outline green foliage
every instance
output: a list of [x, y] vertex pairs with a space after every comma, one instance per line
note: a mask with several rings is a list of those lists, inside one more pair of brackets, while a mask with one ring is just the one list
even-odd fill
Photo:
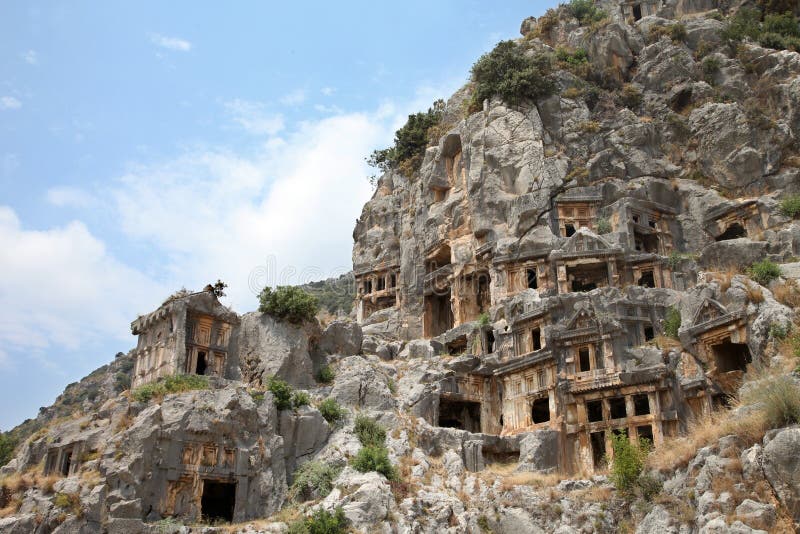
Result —
[[649, 37], [651, 41], [655, 41], [659, 39], [663, 36], [669, 37], [673, 42], [678, 43], [684, 41], [687, 35], [687, 31], [685, 25], [681, 23], [675, 23], [670, 25], [658, 26], [652, 26], [649, 32]]
[[755, 387], [747, 389], [743, 395], [743, 403], [757, 405], [763, 409], [766, 421], [770, 428], [778, 428], [800, 422], [800, 386], [791, 375], [784, 375], [767, 380], [763, 380]]
[[703, 59], [702, 66], [706, 78], [711, 78], [721, 67], [721, 62], [718, 57], [713, 56], [709, 56]]
[[329, 424], [334, 425], [343, 418], [346, 412], [334, 398], [327, 398], [320, 402], [317, 407], [323, 417]]
[[317, 376], [317, 381], [320, 383], [327, 384], [332, 383], [335, 377], [335, 373], [333, 369], [330, 365], [326, 365], [319, 369]]
[[650, 474], [642, 473], [639, 476], [636, 482], [638, 492], [646, 502], [652, 501], [654, 497], [661, 493], [663, 489], [663, 484], [658, 478]]
[[762, 261], [754, 263], [747, 271], [747, 275], [753, 280], [763, 286], [768, 286], [771, 281], [781, 276], [782, 272], [780, 266], [773, 262], [767, 259], [762, 260]]
[[748, 8], [743, 8], [738, 10], [734, 16], [730, 18], [727, 26], [722, 33], [723, 38], [736, 42], [740, 41], [746, 38], [757, 39], [761, 32], [761, 13], [758, 9]]
[[685, 256], [677, 251], [672, 251], [667, 259], [667, 263], [671, 270], [676, 270], [680, 265]]
[[388, 451], [385, 446], [370, 445], [362, 447], [356, 456], [351, 461], [352, 466], [357, 470], [361, 472], [369, 472], [374, 471], [384, 475], [389, 480], [398, 480], [398, 475], [388, 456]]
[[408, 176], [418, 169], [422, 161], [429, 139], [428, 134], [430, 129], [440, 124], [443, 116], [445, 105], [444, 101], [439, 99], [425, 112], [419, 112], [408, 116], [406, 124], [395, 132], [394, 145], [388, 148], [374, 151], [367, 160], [368, 164], [384, 172], [391, 170], [396, 170]]
[[782, 198], [779, 209], [781, 214], [785, 216], [794, 218], [800, 216], [800, 195], [790, 195]]
[[768, 11], [762, 20], [761, 10], [744, 8], [739, 10], [730, 20], [727, 27], [723, 32], [723, 37], [736, 43], [747, 38], [757, 41], [761, 46], [776, 49], [789, 49], [800, 50], [800, 26], [796, 17], [790, 12], [782, 12], [778, 13]]
[[259, 311], [280, 319], [285, 319], [295, 324], [314, 319], [318, 309], [317, 298], [297, 286], [279, 286], [274, 289], [266, 286], [259, 295]]
[[292, 393], [291, 399], [291, 403], [294, 408], [298, 408], [304, 406], [310, 405], [310, 397], [308, 393], [304, 391], [296, 391]]
[[117, 372], [114, 376], [114, 388], [116, 392], [121, 392], [126, 390], [130, 388], [131, 383], [131, 379], [130, 374], [122, 372]]
[[292, 390], [287, 382], [272, 375], [268, 380], [267, 388], [274, 397], [274, 404], [278, 410], [284, 410], [292, 408]]
[[797, 7], [797, 0], [757, 0], [758, 6], [766, 13], [785, 13], [790, 12]]
[[254, 390], [249, 392], [253, 401], [260, 404], [264, 399], [266, 394], [262, 391], [260, 391]]
[[472, 97], [472, 109], [479, 109], [480, 105], [485, 99], [497, 96], [510, 105], [515, 105], [526, 99], [535, 99], [552, 94], [555, 90], [555, 84], [549, 77], [551, 66], [550, 58], [544, 55], [526, 56], [524, 47], [513, 41], [500, 41], [492, 51], [480, 57], [472, 68], [472, 79], [475, 85]]
[[678, 337], [678, 332], [681, 325], [681, 315], [679, 310], [672, 306], [667, 312], [666, 316], [663, 322], [664, 335], [677, 339]]
[[55, 495], [53, 501], [54, 505], [62, 509], [79, 517], [82, 516], [82, 506], [79, 493], [64, 493], [60, 492]]
[[624, 84], [620, 92], [620, 100], [623, 105], [631, 110], [635, 110], [641, 105], [643, 98], [642, 92], [636, 85], [630, 84]]
[[570, 70], [574, 74], [579, 77], [584, 78], [588, 77], [590, 69], [588, 61], [589, 61], [587, 53], [585, 49], [580, 49], [571, 50], [565, 47], [558, 47], [556, 50], [556, 58], [560, 67]]
[[484, 312], [479, 315], [478, 320], [479, 325], [484, 327], [489, 325], [490, 323], [490, 317], [488, 313]]
[[632, 444], [625, 433], [612, 433], [612, 445], [614, 453], [611, 468], [610, 478], [618, 491], [624, 495], [631, 495], [642, 472], [646, 458], [650, 450], [650, 444], [645, 440], [639, 440], [638, 445]]
[[293, 523], [289, 527], [288, 534], [345, 534], [347, 531], [347, 520], [342, 507], [338, 507], [331, 513], [320, 507], [313, 512], [311, 516]]
[[363, 415], [358, 415], [355, 420], [354, 431], [363, 447], [374, 446], [383, 446], [386, 439], [386, 430], [374, 420]]
[[796, 18], [790, 13], [784, 13], [782, 14], [767, 14], [764, 18], [762, 29], [764, 33], [773, 33], [785, 37], [800, 37], [800, 27]]
[[342, 470], [327, 463], [317, 461], [312, 461], [304, 464], [294, 472], [294, 481], [289, 491], [289, 498], [294, 501], [305, 501], [316, 498], [324, 498], [333, 490], [333, 482]]
[[134, 400], [140, 402], [147, 402], [154, 398], [160, 398], [167, 394], [196, 390], [208, 389], [210, 385], [206, 376], [180, 374], [162, 378], [155, 382], [143, 385], [133, 390], [131, 394]]
[[331, 314], [336, 315], [340, 314], [347, 315], [351, 312], [356, 293], [355, 290], [355, 282], [352, 273], [348, 273], [337, 278], [332, 278], [305, 284], [299, 287], [317, 298], [320, 309], [326, 310]]
[[790, 325], [774, 322], [770, 324], [768, 333], [769, 337], [774, 339], [781, 340], [785, 339], [788, 335], [790, 331]]
[[599, 218], [596, 225], [597, 233], [601, 235], [610, 233], [612, 230], [611, 221], [607, 218]]
[[16, 441], [9, 432], [0, 432], [0, 466], [4, 466], [6, 464], [12, 459], [17, 443]]
[[493, 532], [489, 524], [488, 519], [486, 515], [480, 515], [477, 520], [477, 524], [481, 531], [488, 534]]
[[577, 19], [582, 26], [594, 22], [598, 22], [607, 16], [606, 12], [598, 8], [594, 4], [594, 0], [571, 0], [567, 5], [568, 12]]

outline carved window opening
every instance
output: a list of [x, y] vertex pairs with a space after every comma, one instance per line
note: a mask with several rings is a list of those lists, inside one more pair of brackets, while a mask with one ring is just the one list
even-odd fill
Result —
[[207, 353], [204, 351], [198, 351], [196, 365], [195, 370], [195, 374], [200, 375], [205, 375], [208, 365], [207, 360]]
[[455, 356], [464, 354], [467, 350], [467, 339], [466, 335], [457, 338], [446, 344], [446, 349], [449, 355]]
[[647, 441], [652, 446], [654, 442], [652, 427], [651, 425], [645, 425], [636, 427], [638, 438], [641, 440]]
[[434, 203], [442, 202], [445, 198], [446, 192], [444, 189], [440, 189], [436, 188], [438, 189], [433, 189], [433, 199]]
[[658, 253], [658, 237], [654, 234], [646, 234], [634, 231], [634, 242], [636, 251], [650, 253]]
[[652, 269], [643, 271], [638, 281], [638, 285], [642, 287], [654, 288], [656, 287], [655, 282], [654, 271]]
[[582, 347], [578, 349], [579, 371], [582, 372], [590, 371], [592, 369], [590, 352], [589, 347]]
[[392, 288], [396, 287], [396, 274], [392, 273], [390, 277], [390, 286], [388, 287]]
[[634, 409], [635, 415], [639, 416], [643, 415], [647, 415], [651, 413], [650, 408], [649, 399], [647, 394], [642, 394], [633, 396]]
[[372, 293], [372, 281], [370, 280], [365, 280], [364, 283], [364, 294], [368, 294]]
[[605, 433], [601, 431], [599, 432], [594, 432], [590, 434], [590, 444], [592, 452], [593, 465], [595, 469], [601, 468], [604, 462], [606, 453], [605, 448]]
[[491, 355], [494, 351], [495, 339], [492, 329], [486, 331], [485, 335], [486, 337], [486, 353]]
[[480, 272], [477, 277], [477, 304], [479, 312], [483, 313], [487, 311], [491, 304], [491, 299], [489, 287], [490, 287], [490, 275], [486, 272]]
[[746, 344], [734, 343], [728, 338], [723, 343], [711, 346], [714, 357], [717, 371], [721, 372], [740, 371], [745, 372], [747, 365], [753, 361], [749, 350]]
[[481, 406], [479, 402], [463, 401], [458, 401], [446, 399], [440, 399], [439, 412], [439, 427], [454, 428], [465, 430], [472, 432], [480, 432], [481, 428]]
[[221, 521], [231, 523], [233, 520], [236, 496], [236, 483], [231, 483], [208, 480], [204, 480], [201, 502], [201, 512], [202, 518], [210, 523]]
[[377, 280], [377, 291], [381, 291], [385, 289], [385, 278], [383, 277], [379, 277]]
[[550, 419], [549, 401], [547, 397], [542, 399], [538, 399], [533, 402], [531, 414], [533, 424], [538, 424], [548, 422]]
[[451, 264], [451, 248], [447, 245], [441, 246], [435, 254], [426, 261], [426, 274], [429, 274], [444, 266]]
[[533, 351], [537, 351], [542, 348], [541, 337], [541, 329], [537, 327], [531, 331], [532, 349]]
[[633, 16], [635, 21], [641, 20], [642, 16], [642, 9], [640, 4], [634, 4], [633, 7]]
[[582, 264], [571, 266], [566, 266], [567, 280], [571, 281], [571, 290], [574, 292], [587, 292], [600, 287], [604, 287], [608, 285], [608, 266], [605, 262], [599, 263]]
[[572, 224], [569, 223], [565, 224], [565, 237], [570, 237], [574, 235], [576, 231], [575, 226]]
[[653, 340], [655, 336], [654, 331], [654, 329], [652, 325], [648, 325], [644, 326], [644, 337], [646, 342], [649, 341]]
[[425, 318], [424, 327], [426, 337], [435, 337], [453, 328], [454, 320], [451, 304], [451, 295], [449, 287], [444, 294], [440, 295], [436, 294], [430, 295], [424, 297], [425, 307]]
[[62, 456], [60, 468], [59, 470], [62, 476], [69, 476], [72, 466], [73, 462], [73, 458], [74, 448], [69, 448], [62, 451]]
[[590, 401], [586, 403], [587, 415], [589, 422], [599, 422], [603, 421], [603, 417], [602, 402], [600, 399], [595, 401]]
[[545, 371], [541, 369], [537, 371], [537, 377], [538, 389], [542, 389], [546, 388], [548, 384], [547, 385], [546, 375]]
[[527, 288], [532, 289], [538, 289], [538, 280], [535, 266], [526, 269]]
[[627, 417], [626, 404], [624, 397], [617, 397], [609, 399], [609, 403], [610, 419], [618, 419]]
[[734, 239], [747, 237], [747, 233], [745, 229], [741, 224], [737, 223], [733, 223], [727, 227], [725, 231], [716, 238], [716, 241], [721, 241]]

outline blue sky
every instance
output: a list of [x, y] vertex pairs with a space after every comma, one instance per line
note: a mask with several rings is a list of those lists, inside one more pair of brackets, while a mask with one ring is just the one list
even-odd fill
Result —
[[519, 23], [527, 16], [537, 16], [556, 3], [511, 1], [501, 3], [440, 1], [316, 3], [241, 2], [222, 10], [219, 4], [191, 2], [6, 2], [0, 21], [0, 276], [0, 429], [8, 429], [52, 402], [64, 387], [134, 346], [128, 323], [180, 287], [198, 288], [220, 277], [231, 285], [225, 302], [241, 313], [256, 308], [255, 291], [265, 283], [298, 283], [343, 273], [350, 269], [352, 227], [370, 193], [364, 158], [371, 150], [387, 146], [406, 116], [453, 92], [466, 81], [471, 64], [499, 40], [518, 36]]

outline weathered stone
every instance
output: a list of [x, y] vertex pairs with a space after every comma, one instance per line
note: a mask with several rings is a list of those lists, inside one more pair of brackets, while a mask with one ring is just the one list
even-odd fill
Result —
[[764, 447], [762, 458], [763, 469], [766, 478], [781, 502], [786, 508], [789, 513], [796, 521], [800, 520], [800, 457], [797, 453], [800, 448], [800, 428], [794, 427], [779, 431]]

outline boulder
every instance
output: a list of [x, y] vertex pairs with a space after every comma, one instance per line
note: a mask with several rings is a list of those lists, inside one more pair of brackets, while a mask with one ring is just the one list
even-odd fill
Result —
[[328, 355], [337, 355], [348, 356], [360, 354], [362, 341], [362, 330], [360, 324], [350, 321], [337, 320], [328, 325], [322, 334], [317, 345], [319, 350]]
[[389, 386], [389, 378], [382, 373], [378, 367], [372, 364], [362, 356], [351, 356], [341, 360], [336, 366], [336, 378], [330, 396], [337, 400], [340, 404], [350, 407], [363, 408], [375, 410], [393, 410], [397, 405]]
[[547, 473], [553, 472], [558, 469], [559, 461], [559, 432], [555, 430], [544, 429], [522, 435], [520, 439], [520, 453], [518, 471], [531, 471]]
[[800, 456], [798, 452], [800, 448], [800, 428], [792, 427], [780, 431], [764, 446], [762, 460], [764, 475], [775, 493], [790, 515], [796, 521], [800, 521]]

